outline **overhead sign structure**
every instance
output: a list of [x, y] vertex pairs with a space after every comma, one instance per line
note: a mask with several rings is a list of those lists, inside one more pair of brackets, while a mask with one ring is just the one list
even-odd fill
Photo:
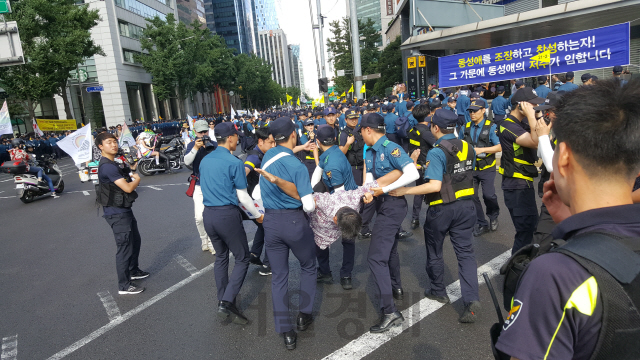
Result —
[[6, 22], [0, 23], [0, 66], [5, 66], [20, 65], [25, 63], [23, 52], [20, 39], [17, 22], [15, 21]]
[[441, 57], [438, 59], [439, 87], [443, 88], [536, 76], [567, 72], [610, 67], [630, 64], [630, 27], [629, 22], [606, 27], [498, 47]]
[[9, 0], [0, 0], [0, 14], [12, 13], [11, 12], [11, 10]]
[[376, 79], [381, 77], [381, 73], [375, 73], [377, 74], [372, 74], [360, 76], [356, 76], [353, 78], [357, 81], [363, 81], [367, 80]]
[[94, 87], [87, 87], [86, 90], [89, 93], [96, 92], [100, 92], [104, 91], [104, 87], [102, 86], [96, 86]]

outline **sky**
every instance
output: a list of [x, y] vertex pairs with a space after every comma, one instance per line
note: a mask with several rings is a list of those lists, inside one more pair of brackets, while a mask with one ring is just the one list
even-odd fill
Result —
[[[317, 79], [319, 78], [317, 69], [314, 45], [312, 34], [315, 33], [316, 39], [318, 39], [318, 32], [312, 30], [312, 25], [309, 13], [309, 0], [275, 0], [279, 23], [281, 28], [286, 34], [288, 44], [300, 44], [300, 56], [304, 71], [304, 80], [306, 89], [308, 89], [308, 95], [316, 99], [319, 95]], [[321, 13], [325, 16], [323, 32], [325, 52], [325, 63], [328, 64], [329, 60], [326, 51], [326, 39], [330, 35], [329, 26], [330, 21], [338, 20], [346, 16], [347, 0], [320, 0], [321, 6]], [[313, 8], [313, 23], [317, 23], [316, 0], [311, 0]], [[330, 79], [333, 75], [327, 72], [326, 75]], [[328, 65], [324, 67], [328, 71]]]

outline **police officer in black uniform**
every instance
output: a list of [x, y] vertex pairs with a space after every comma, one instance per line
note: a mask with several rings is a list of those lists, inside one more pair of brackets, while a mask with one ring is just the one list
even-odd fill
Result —
[[[412, 113], [418, 123], [415, 127], [410, 130], [409, 135], [409, 154], [413, 154], [416, 150], [420, 150], [418, 157], [414, 160], [420, 176], [416, 182], [416, 186], [424, 184], [424, 172], [426, 168], [426, 159], [428, 151], [433, 148], [436, 139], [430, 130], [430, 123], [427, 122], [427, 117], [434, 115], [430, 111], [430, 105], [424, 104], [420, 104], [414, 108]], [[424, 195], [415, 195], [413, 202], [411, 227], [416, 230], [419, 226], [419, 216], [424, 199]], [[440, 100], [434, 100], [432, 103], [433, 105]]]
[[135, 190], [140, 182], [140, 175], [131, 172], [130, 168], [125, 164], [115, 162], [114, 159], [118, 151], [118, 140], [112, 133], [104, 132], [96, 136], [95, 142], [102, 154], [98, 169], [99, 184], [97, 188], [97, 203], [103, 206], [104, 218], [112, 229], [117, 246], [116, 259], [116, 266], [118, 277], [119, 295], [142, 293], [146, 289], [133, 283], [130, 280], [147, 278], [150, 274], [139, 268], [138, 261], [141, 244], [141, 239], [136, 220], [131, 209], [133, 203], [138, 196]]
[[[299, 143], [302, 145], [304, 145], [311, 141], [313, 147], [315, 147], [315, 137], [314, 120], [310, 119], [305, 121], [304, 126], [304, 130], [300, 138]], [[312, 149], [307, 151], [301, 151], [297, 154], [307, 168], [310, 179], [317, 165], [316, 158]]]
[[443, 245], [445, 237], [449, 234], [458, 262], [461, 291], [465, 309], [459, 320], [462, 324], [475, 322], [480, 306], [477, 273], [477, 264], [474, 256], [472, 231], [476, 220], [476, 216], [472, 197], [474, 193], [473, 176], [475, 153], [472, 145], [463, 140], [456, 139], [454, 133], [458, 117], [450, 111], [439, 108], [432, 118], [431, 132], [438, 139], [426, 158], [425, 184], [410, 188], [401, 188], [391, 192], [392, 195], [401, 196], [407, 194], [425, 194], [429, 205], [424, 226], [424, 231], [427, 253], [427, 273], [431, 281], [431, 288], [425, 291], [425, 297], [443, 303], [450, 303], [443, 280], [444, 274]]
[[359, 114], [354, 110], [347, 110], [345, 114], [346, 127], [339, 133], [339, 146], [341, 150], [346, 156], [351, 166], [353, 177], [357, 186], [363, 186], [363, 175], [364, 161], [363, 152], [365, 143], [360, 132], [360, 127], [358, 124]]

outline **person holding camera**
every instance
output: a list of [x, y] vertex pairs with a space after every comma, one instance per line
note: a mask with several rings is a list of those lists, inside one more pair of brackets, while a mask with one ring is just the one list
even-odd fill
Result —
[[203, 219], [203, 214], [204, 208], [202, 191], [200, 185], [200, 177], [199, 166], [202, 159], [216, 148], [217, 143], [213, 142], [209, 136], [210, 127], [205, 120], [197, 120], [194, 125], [194, 130], [196, 137], [195, 141], [191, 142], [187, 145], [184, 161], [186, 165], [192, 165], [193, 171], [191, 176], [196, 178], [196, 183], [193, 195], [195, 219], [196, 224], [201, 241], [201, 245], [202, 251], [209, 251], [215, 255], [215, 251], [204, 226]]

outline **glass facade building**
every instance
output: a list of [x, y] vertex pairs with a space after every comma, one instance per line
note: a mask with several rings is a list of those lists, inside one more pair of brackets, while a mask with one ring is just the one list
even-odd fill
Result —
[[257, 31], [274, 30], [279, 28], [279, 24], [274, 0], [253, 0], [254, 6], [255, 26], [256, 24]]
[[244, 53], [248, 54], [253, 53], [257, 53], [256, 45], [257, 37], [257, 30], [254, 23], [253, 0], [205, 0], [205, 14], [208, 28], [224, 38], [228, 47], [236, 49], [236, 54]]

